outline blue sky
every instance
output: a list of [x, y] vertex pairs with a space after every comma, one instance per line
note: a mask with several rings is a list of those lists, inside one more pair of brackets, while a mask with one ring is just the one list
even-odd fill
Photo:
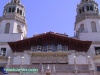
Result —
[[[65, 33], [69, 35], [69, 36], [73, 36], [74, 34], [74, 25], [76, 13], [76, 7], [79, 2], [80, 4], [80, 0], [21, 0], [21, 3], [25, 6], [26, 10], [26, 18], [28, 27], [28, 31], [27, 35], [28, 37], [32, 37], [35, 33], [36, 31], [38, 34], [51, 31], [61, 33]], [[2, 16], [3, 8], [6, 3], [10, 1], [11, 0], [0, 0], [0, 16]], [[95, 0], [97, 3], [98, 1], [99, 7], [100, 10], [100, 0]]]

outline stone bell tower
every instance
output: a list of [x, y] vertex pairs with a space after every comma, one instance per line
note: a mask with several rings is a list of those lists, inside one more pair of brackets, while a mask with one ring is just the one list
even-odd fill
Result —
[[3, 15], [2, 16], [0, 19], [0, 41], [2, 42], [6, 42], [13, 41], [22, 40], [26, 38], [27, 31], [27, 27], [25, 15], [25, 10], [24, 6], [20, 3], [20, 0], [11, 0], [11, 1], [7, 3], [4, 7]]
[[98, 41], [100, 41], [100, 17], [98, 7], [98, 3], [95, 2], [95, 0], [81, 0], [80, 4], [77, 5], [77, 11], [76, 9], [77, 13], [76, 17], [75, 26], [74, 27], [76, 35], [75, 33], [75, 35], [78, 39], [83, 40]]

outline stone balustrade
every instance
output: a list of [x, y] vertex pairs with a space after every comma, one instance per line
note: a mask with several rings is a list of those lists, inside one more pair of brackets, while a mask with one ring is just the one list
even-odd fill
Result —
[[[74, 64], [33, 64], [33, 65], [8, 65], [6, 66], [7, 68], [15, 68], [15, 69], [24, 68], [24, 69], [38, 69], [38, 71], [40, 74], [41, 72], [45, 72], [48, 66], [49, 65], [49, 68], [51, 69], [51, 72], [57, 72], [58, 73], [58, 72], [62, 72], [65, 73], [68, 72], [69, 73], [71, 72], [71, 73], [74, 73], [76, 70], [77, 72], [83, 72], [84, 73], [84, 72], [89, 72], [89, 65], [88, 64], [82, 64], [81, 66], [80, 64], [76, 64], [76, 66]], [[75, 68], [76, 67], [76, 68]]]

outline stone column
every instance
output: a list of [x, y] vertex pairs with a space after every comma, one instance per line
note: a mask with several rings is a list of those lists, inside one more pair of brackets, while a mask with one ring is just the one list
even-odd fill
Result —
[[76, 56], [74, 56], [74, 61], [75, 73], [77, 75], [77, 71], [76, 60]]

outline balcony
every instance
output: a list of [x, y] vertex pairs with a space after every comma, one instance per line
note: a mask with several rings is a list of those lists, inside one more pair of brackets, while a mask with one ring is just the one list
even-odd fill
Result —
[[64, 46], [60, 45], [56, 46], [49, 45], [47, 46], [32, 46], [31, 49], [32, 52], [60, 52], [65, 51], [63, 52], [68, 51], [68, 46]]

